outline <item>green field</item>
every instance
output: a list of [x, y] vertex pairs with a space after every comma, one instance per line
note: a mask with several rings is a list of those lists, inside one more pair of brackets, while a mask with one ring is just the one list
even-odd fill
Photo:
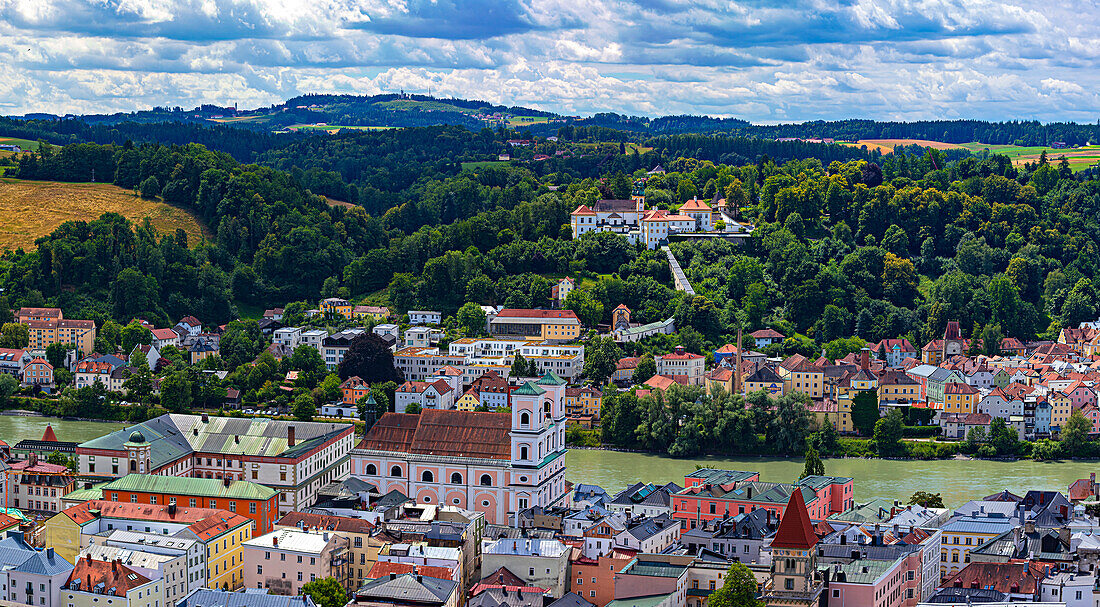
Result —
[[270, 115], [248, 115], [250, 116], [244, 116], [227, 118], [209, 119], [213, 122], [220, 123], [243, 123], [264, 122], [268, 121], [271, 117]]
[[1059, 163], [1061, 158], [1065, 157], [1072, 171], [1077, 172], [1085, 169], [1100, 162], [1100, 146], [1096, 145], [1073, 148], [1057, 149], [1041, 146], [1030, 146], [996, 145], [976, 143], [968, 143], [961, 146], [975, 153], [987, 150], [991, 153], [1002, 154], [1012, 159], [1014, 164], [1021, 165], [1025, 163], [1038, 161], [1042, 152], [1046, 151], [1047, 159], [1053, 163]]
[[324, 131], [333, 134], [341, 130], [363, 130], [367, 131], [378, 130], [385, 130], [399, 127], [381, 126], [365, 126], [343, 125], [319, 125], [297, 124], [285, 128], [291, 129]]
[[402, 111], [423, 110], [449, 111], [470, 114], [475, 114], [478, 110], [462, 108], [449, 104], [436, 101], [421, 101], [405, 99], [398, 99], [372, 104], [377, 107]]
[[465, 170], [466, 169], [476, 170], [480, 168], [491, 166], [505, 166], [510, 163], [507, 161], [476, 161], [472, 162], [465, 162], [461, 163], [461, 169]]
[[535, 124], [544, 124], [548, 122], [549, 118], [545, 117], [527, 116], [516, 116], [508, 119], [508, 127], [518, 127], [527, 126]]
[[24, 139], [0, 136], [0, 144], [12, 144], [19, 145], [24, 150], [37, 150], [39, 146], [38, 142]]

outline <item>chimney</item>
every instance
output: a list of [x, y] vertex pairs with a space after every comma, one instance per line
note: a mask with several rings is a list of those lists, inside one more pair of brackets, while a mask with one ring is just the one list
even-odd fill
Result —
[[209, 417], [207, 413], [202, 413], [201, 418], [202, 423], [204, 423], [204, 424], [209, 422]]
[[389, 575], [389, 579], [391, 580], [395, 580], [397, 576], [396, 573], [392, 573], [392, 571]]
[[846, 535], [842, 533], [840, 537], [840, 545], [846, 545], [847, 541], [847, 537]]
[[295, 444], [295, 429], [292, 425], [288, 427], [288, 433], [287, 438], [289, 447], [293, 447]]
[[276, 535], [272, 537], [272, 545], [276, 547], [278, 546], [278, 536]]
[[1025, 532], [1030, 534], [1035, 532], [1035, 528], [1034, 519], [1029, 518], [1024, 525]]
[[864, 370], [869, 370], [868, 349], [866, 348], [862, 348], [860, 355], [860, 368]]
[[900, 525], [896, 523], [893, 526], [893, 534], [895, 538], [900, 539]]
[[48, 561], [52, 562], [54, 559], [54, 547], [50, 547], [46, 549], [46, 557]]

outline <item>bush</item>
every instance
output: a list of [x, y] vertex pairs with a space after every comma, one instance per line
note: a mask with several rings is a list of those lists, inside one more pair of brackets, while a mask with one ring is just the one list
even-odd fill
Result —
[[982, 445], [977, 451], [977, 457], [984, 459], [996, 458], [997, 452], [993, 446], [989, 445]]
[[837, 453], [837, 457], [874, 457], [875, 455], [871, 439], [863, 439], [842, 437], [838, 440]]

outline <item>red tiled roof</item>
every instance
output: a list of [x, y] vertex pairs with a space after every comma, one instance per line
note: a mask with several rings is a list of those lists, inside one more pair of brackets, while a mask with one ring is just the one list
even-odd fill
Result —
[[678, 383], [673, 378], [662, 375], [655, 375], [642, 384], [661, 391], [667, 390]]
[[203, 508], [176, 508], [173, 514], [169, 514], [169, 505], [155, 505], [115, 502], [104, 500], [92, 500], [68, 508], [62, 512], [76, 523], [82, 525], [99, 517], [120, 518], [127, 518], [152, 521], [170, 521], [187, 524], [195, 523], [206, 518], [218, 515], [232, 516], [232, 513], [223, 510]]
[[218, 511], [219, 514], [205, 518], [190, 525], [189, 528], [200, 540], [205, 541], [218, 536], [243, 524], [250, 524], [252, 521], [244, 516], [223, 511]]
[[595, 212], [591, 208], [586, 205], [580, 205], [576, 210], [571, 213], [571, 215], [595, 215]]
[[756, 331], [749, 335], [755, 339], [764, 338], [785, 338], [782, 334], [770, 328]]
[[452, 578], [454, 571], [450, 568], [441, 566], [415, 565], [410, 563], [377, 561], [371, 569], [368, 577], [374, 579], [386, 577], [392, 574], [403, 575], [401, 574], [412, 573], [423, 576], [446, 580]]
[[72, 591], [74, 582], [79, 582], [79, 590], [83, 592], [91, 592], [93, 588], [102, 584], [101, 592], [105, 594], [114, 589], [113, 595], [123, 597], [131, 590], [150, 582], [149, 578], [118, 562], [94, 560], [90, 557], [85, 556], [79, 558], [63, 587]]
[[1044, 564], [1033, 562], [996, 563], [992, 562], [972, 562], [941, 584], [941, 587], [982, 588], [991, 589], [1004, 593], [1036, 595], [1041, 580], [1045, 578], [1049, 570], [1055, 567], [1053, 563]]
[[802, 494], [802, 491], [796, 488], [792, 494], [772, 543], [772, 548], [808, 550], [818, 543], [818, 538], [811, 523]]
[[178, 339], [179, 335], [172, 329], [168, 328], [163, 328], [159, 329], [153, 329], [152, 332], [154, 338], [159, 340], [174, 339]]
[[426, 409], [419, 414], [387, 413], [373, 426], [360, 444], [360, 448], [375, 450], [390, 451], [457, 457], [500, 459], [511, 459], [511, 444], [509, 433], [511, 422], [510, 414], [449, 410]]
[[968, 384], [956, 382], [952, 382], [947, 384], [944, 389], [945, 394], [976, 394], [977, 390]]
[[292, 511], [278, 520], [276, 525], [284, 527], [309, 528], [316, 528], [328, 531], [336, 531], [356, 533], [370, 533], [375, 526], [367, 520], [361, 518], [318, 514]]

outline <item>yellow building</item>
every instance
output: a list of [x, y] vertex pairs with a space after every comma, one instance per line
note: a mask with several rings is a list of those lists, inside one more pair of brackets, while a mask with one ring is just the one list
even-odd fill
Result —
[[353, 315], [353, 307], [351, 303], [346, 300], [339, 298], [328, 298], [321, 301], [319, 306], [320, 312], [324, 315], [340, 316], [346, 319], [351, 319]]
[[755, 373], [744, 379], [744, 395], [762, 390], [771, 396], [776, 397], [784, 394], [785, 384], [782, 378], [773, 370], [767, 366], [761, 366]]
[[481, 404], [477, 393], [472, 389], [470, 389], [455, 401], [455, 409], [463, 411], [474, 411]]
[[[976, 514], [972, 512], [962, 513], [956, 510], [956, 515], [942, 527], [941, 544], [941, 576], [946, 577], [953, 575], [970, 563], [970, 551], [983, 545], [988, 541], [1013, 528], [1009, 512], [1006, 517], [994, 518], [980, 511]], [[997, 502], [990, 502], [990, 504], [1004, 504]], [[986, 504], [991, 508], [996, 507]]]
[[81, 353], [87, 354], [93, 352], [96, 333], [95, 323], [91, 320], [65, 320], [60, 308], [22, 308], [15, 312], [16, 321], [28, 327], [28, 349], [43, 350], [50, 345], [56, 343], [74, 344]]
[[705, 383], [708, 394], [716, 394], [723, 391], [732, 394], [734, 393], [735, 375], [732, 368], [724, 367], [718, 367], [705, 376]]
[[879, 378], [878, 391], [879, 402], [880, 406], [897, 406], [908, 405], [920, 401], [920, 384], [907, 374], [890, 368]]
[[384, 321], [389, 317], [390, 311], [388, 308], [379, 306], [358, 305], [353, 308], [353, 315], [357, 318], [368, 318], [375, 321]]
[[575, 313], [570, 310], [503, 309], [490, 322], [490, 334], [494, 336], [507, 336], [536, 337], [546, 340], [566, 341], [575, 340], [580, 336], [581, 324]]
[[784, 361], [777, 370], [778, 374], [783, 380], [784, 393], [800, 392], [807, 395], [813, 399], [821, 399], [824, 395], [825, 378], [823, 369], [804, 357], [796, 355]]
[[943, 412], [965, 415], [976, 412], [978, 392], [976, 388], [965, 383], [951, 382], [944, 385], [944, 403]]
[[584, 415], [599, 416], [603, 394], [591, 387], [585, 387], [583, 388], [567, 388], [565, 392], [565, 403], [567, 414], [573, 417]]
[[1051, 409], [1051, 417], [1050, 424], [1052, 428], [1056, 427], [1061, 428], [1067, 423], [1073, 409], [1071, 396], [1060, 390], [1054, 390], [1049, 393], [1047, 399]]
[[206, 547], [207, 579], [207, 587], [214, 589], [235, 590], [242, 588], [244, 583], [243, 558], [242, 542], [251, 539], [254, 528], [254, 522], [240, 515], [220, 511], [221, 515], [209, 517], [191, 525], [177, 535], [200, 541]]

